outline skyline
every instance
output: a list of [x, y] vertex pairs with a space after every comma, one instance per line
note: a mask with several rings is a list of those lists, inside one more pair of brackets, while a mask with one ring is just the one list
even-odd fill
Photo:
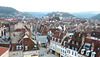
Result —
[[100, 0], [91, 0], [93, 1], [89, 0], [58, 0], [60, 1], [56, 0], [0, 0], [0, 6], [5, 6], [14, 8], [19, 11], [23, 12], [27, 11], [25, 12], [50, 12], [54, 11], [69, 12], [77, 12], [92, 11], [100, 11], [99, 4], [100, 6], [99, 1]]

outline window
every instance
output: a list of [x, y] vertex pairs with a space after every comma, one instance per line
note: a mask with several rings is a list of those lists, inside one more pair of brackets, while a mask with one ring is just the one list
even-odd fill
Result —
[[21, 52], [18, 53], [21, 54]]
[[73, 50], [72, 52], [72, 56], [74, 54]]
[[87, 52], [86, 55], [89, 56], [89, 52]]
[[14, 53], [13, 55], [15, 55]]
[[76, 45], [79, 45], [78, 41], [77, 43], [76, 41]]
[[79, 36], [80, 38], [81, 34], [79, 34]]
[[41, 44], [41, 42], [39, 40], [39, 44]]
[[72, 47], [72, 50], [74, 50], [74, 47]]
[[22, 47], [20, 44], [19, 48], [20, 47], [19, 49], [23, 48]]
[[91, 57], [95, 57], [96, 52], [92, 52]]
[[66, 50], [65, 53], [66, 55]]
[[61, 39], [58, 39], [58, 44], [60, 40]]
[[38, 46], [34, 45], [35, 48]]
[[3, 37], [3, 30], [1, 33]]
[[95, 54], [92, 54], [91, 57], [95, 57]]
[[95, 35], [95, 33], [92, 34]]
[[56, 42], [56, 37], [55, 40]]
[[6, 35], [6, 30], [4, 28], [4, 35]]
[[91, 45], [90, 43], [85, 43], [84, 47], [85, 49], [89, 49]]
[[70, 48], [70, 46], [67, 47]]
[[62, 55], [61, 57], [63, 57]]
[[67, 41], [64, 41], [64, 47], [66, 42]]
[[67, 52], [68, 54], [68, 49]]
[[74, 44], [74, 41], [72, 41], [72, 44]]
[[77, 51], [77, 48], [75, 48], [75, 51]]
[[67, 53], [70, 53], [70, 50], [67, 50]]
[[62, 48], [61, 51], [62, 53]]
[[85, 49], [82, 49], [81, 52], [81, 54], [84, 54]]
[[88, 51], [90, 50], [86, 51], [86, 55], [89, 56], [90, 51]]
[[74, 35], [70, 35], [71, 39], [73, 36]]
[[18, 55], [18, 51], [16, 51], [16, 55]]
[[17, 51], [19, 46], [17, 44], [16, 49]]
[[75, 53], [75, 56], [77, 56], [77, 53]]
[[25, 50], [28, 50], [28, 46], [25, 46]]
[[53, 42], [53, 38], [52, 36], [52, 40]]
[[70, 51], [69, 49], [69, 53], [70, 55]]
[[81, 57], [79, 54], [78, 57]]
[[64, 49], [63, 52], [64, 54]]

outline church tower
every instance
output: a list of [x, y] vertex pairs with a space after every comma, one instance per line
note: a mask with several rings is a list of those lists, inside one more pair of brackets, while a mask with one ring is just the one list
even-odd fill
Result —
[[62, 14], [62, 12], [60, 12], [60, 16], [59, 17], [61, 21], [63, 19]]

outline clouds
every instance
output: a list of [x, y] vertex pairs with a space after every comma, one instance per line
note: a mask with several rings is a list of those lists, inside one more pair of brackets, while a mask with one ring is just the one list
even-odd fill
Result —
[[99, 11], [100, 10], [99, 5], [100, 5], [99, 0], [0, 0], [0, 6], [7, 6], [12, 7], [20, 11], [61, 11], [70, 12], [85, 11]]

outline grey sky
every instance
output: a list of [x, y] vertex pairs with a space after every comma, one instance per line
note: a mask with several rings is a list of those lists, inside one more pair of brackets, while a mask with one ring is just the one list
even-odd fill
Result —
[[53, 11], [57, 11], [72, 12], [87, 11], [100, 11], [100, 6], [99, 8], [100, 4], [100, 1], [98, 0], [0, 0], [0, 6], [7, 6], [12, 7], [20, 11], [31, 11], [36, 12], [34, 11], [38, 12], [42, 12], [40, 11], [45, 12], [43, 11], [47, 12], [50, 11], [48, 12]]

